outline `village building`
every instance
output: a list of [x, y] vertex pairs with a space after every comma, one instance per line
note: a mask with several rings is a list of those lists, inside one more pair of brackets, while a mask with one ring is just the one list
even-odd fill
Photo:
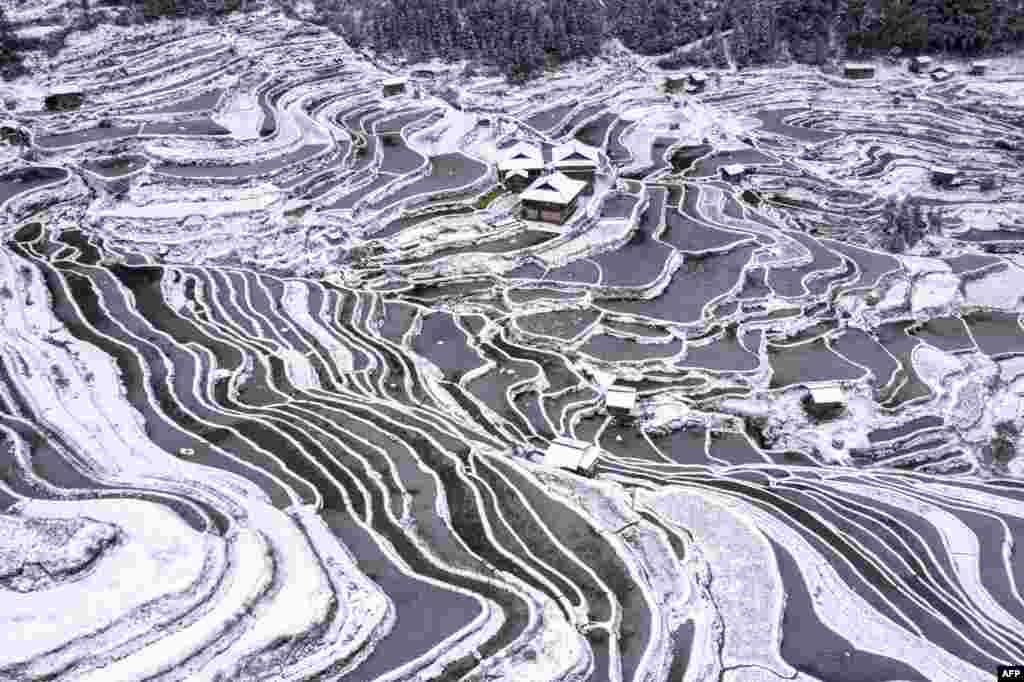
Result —
[[579, 198], [587, 183], [570, 178], [562, 173], [557, 172], [537, 179], [520, 195], [521, 203], [521, 216], [528, 220], [537, 220], [561, 225], [572, 215], [577, 206]]
[[809, 415], [823, 421], [837, 417], [845, 410], [847, 401], [844, 389], [839, 383], [830, 382], [807, 387], [808, 393], [803, 400], [803, 406]]
[[396, 77], [387, 79], [382, 82], [382, 90], [384, 96], [393, 96], [406, 92], [407, 84], [407, 78]]
[[545, 453], [543, 461], [544, 466], [566, 470], [585, 476], [592, 477], [595, 473], [599, 450], [595, 445], [574, 439], [563, 437], [559, 437], [554, 440]]
[[987, 60], [981, 60], [977, 61], [973, 61], [970, 66], [970, 74], [972, 75], [981, 76], [986, 75], [991, 66], [991, 62]]
[[740, 164], [730, 164], [720, 168], [720, 175], [723, 180], [735, 183], [739, 182], [744, 178], [747, 173], [747, 168]]
[[699, 92], [704, 90], [707, 85], [708, 79], [707, 74], [701, 71], [691, 72], [689, 76], [689, 83], [686, 90], [690, 91]]
[[870, 64], [858, 63], [846, 63], [844, 66], [844, 74], [846, 78], [853, 79], [867, 79], [874, 78], [876, 71], [874, 66]]
[[555, 169], [569, 177], [587, 183], [587, 190], [591, 189], [599, 164], [599, 157], [596, 149], [583, 144], [577, 140], [573, 140], [567, 143], [554, 148], [552, 154]]
[[524, 191], [530, 184], [532, 180], [528, 172], [522, 169], [515, 169], [504, 174], [503, 184], [508, 190], [519, 193]]
[[910, 71], [914, 73], [926, 73], [930, 71], [934, 64], [934, 59], [929, 56], [918, 56], [911, 59], [909, 66]]
[[933, 166], [930, 170], [931, 180], [934, 185], [942, 187], [947, 186], [955, 180], [958, 174], [955, 168], [940, 166]]
[[943, 66], [939, 66], [932, 70], [929, 75], [933, 80], [938, 82], [945, 81], [951, 78], [954, 74], [951, 70]]
[[76, 110], [82, 105], [84, 98], [84, 94], [80, 92], [68, 90], [63, 90], [59, 91], [55, 91], [45, 97], [44, 104], [47, 111], [56, 112]]
[[690, 78], [688, 74], [671, 74], [665, 77], [665, 90], [670, 93], [682, 90], [690, 83]]
[[639, 411], [637, 405], [637, 390], [633, 387], [618, 385], [612, 385], [607, 391], [605, 398], [605, 406], [609, 414], [617, 417], [628, 418], [633, 418], [639, 415]]
[[[544, 167], [543, 152], [538, 145], [525, 142], [519, 142], [504, 151], [498, 164], [498, 176], [499, 182], [505, 183], [510, 174], [519, 171], [526, 173], [528, 180], [531, 181], [543, 174]], [[517, 176], [522, 175], [517, 172]]]

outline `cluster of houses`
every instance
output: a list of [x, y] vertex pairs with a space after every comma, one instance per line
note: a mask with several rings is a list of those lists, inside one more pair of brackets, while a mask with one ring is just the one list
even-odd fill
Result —
[[504, 151], [498, 164], [498, 179], [506, 189], [520, 193], [521, 216], [525, 219], [562, 224], [574, 213], [581, 197], [593, 191], [593, 182], [599, 166], [599, 157], [596, 149], [574, 140], [551, 148], [529, 142], [519, 142]]
[[[955, 75], [955, 71], [951, 68], [944, 65], [937, 65], [931, 56], [917, 56], [910, 60], [908, 67], [911, 72], [917, 74], [926, 74], [938, 82], [946, 81]], [[873, 78], [877, 72], [873, 64], [848, 62], [844, 66], [844, 73], [847, 78], [854, 79], [866, 79]], [[990, 67], [990, 62], [986, 60], [972, 61], [967, 72], [972, 75], [979, 76], [986, 75]]]

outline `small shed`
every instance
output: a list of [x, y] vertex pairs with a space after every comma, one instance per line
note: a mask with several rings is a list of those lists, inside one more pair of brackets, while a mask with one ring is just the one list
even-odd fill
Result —
[[570, 178], [559, 172], [536, 179], [521, 195], [521, 214], [524, 219], [541, 221], [558, 224], [564, 223], [575, 210], [579, 199], [587, 183]]
[[664, 85], [667, 92], [677, 92], [684, 89], [690, 82], [690, 77], [686, 74], [671, 74], [666, 76]]
[[609, 414], [619, 417], [634, 417], [638, 416], [637, 400], [637, 392], [636, 388], [622, 385], [612, 385], [608, 390], [605, 399], [605, 405]]
[[701, 91], [706, 87], [708, 80], [707, 74], [702, 71], [696, 71], [689, 74], [689, 86], [697, 91]]
[[804, 407], [808, 414], [820, 420], [832, 419], [840, 415], [845, 410], [847, 402], [845, 392], [839, 383], [826, 383], [807, 387], [809, 393], [803, 400]]
[[949, 80], [955, 74], [951, 70], [943, 66], [939, 66], [932, 70], [929, 75], [935, 81], [939, 82]]
[[934, 64], [934, 59], [929, 56], [917, 56], [910, 60], [909, 68], [912, 73], [926, 73], [930, 71]]
[[849, 62], [844, 64], [844, 74], [847, 79], [867, 79], [874, 78], [876, 71], [874, 65], [863, 63], [853, 63]]
[[67, 90], [60, 91], [55, 91], [45, 97], [44, 104], [47, 111], [56, 112], [69, 111], [79, 109], [84, 100], [84, 95], [82, 92]]
[[547, 467], [558, 468], [589, 477], [594, 476], [599, 450], [595, 445], [566, 437], [559, 437], [554, 440], [545, 453], [543, 463]]
[[987, 60], [981, 60], [977, 61], [973, 61], [970, 65], [970, 75], [981, 76], [986, 75], [991, 66], [991, 62]]
[[392, 96], [404, 93], [406, 91], [407, 83], [407, 79], [400, 77], [386, 79], [382, 83], [383, 96]]
[[930, 170], [932, 183], [937, 186], [947, 186], [955, 180], [959, 172], [954, 168], [941, 166], [933, 166]]
[[740, 164], [730, 164], [720, 168], [720, 175], [723, 180], [730, 182], [739, 182], [744, 178], [747, 173], [747, 168]]

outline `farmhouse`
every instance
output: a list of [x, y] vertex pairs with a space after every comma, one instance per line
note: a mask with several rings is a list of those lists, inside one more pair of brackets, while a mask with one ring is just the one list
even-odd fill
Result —
[[587, 183], [589, 188], [594, 179], [598, 166], [598, 155], [596, 149], [583, 144], [575, 139], [567, 143], [554, 148], [552, 153], [555, 169], [569, 177]]
[[910, 71], [914, 73], [926, 73], [930, 71], [934, 64], [933, 58], [928, 56], [919, 56], [911, 59], [909, 66]]
[[382, 82], [383, 96], [392, 96], [404, 93], [406, 91], [407, 83], [407, 79], [399, 77], [386, 79]]
[[720, 168], [720, 174], [723, 180], [736, 183], [741, 181], [745, 176], [747, 172], [747, 168], [740, 164], [730, 164]]
[[955, 168], [940, 166], [933, 166], [930, 171], [932, 183], [937, 186], [947, 186], [956, 178], [958, 173]]
[[565, 437], [559, 437], [550, 445], [545, 454], [543, 462], [545, 466], [567, 470], [582, 475], [590, 477], [595, 473], [598, 454], [598, 449], [595, 445]]
[[837, 383], [825, 383], [808, 387], [809, 391], [808, 395], [804, 397], [803, 402], [804, 407], [808, 414], [820, 420], [827, 420], [836, 417], [845, 410], [846, 398], [843, 388]]
[[612, 385], [608, 390], [605, 399], [605, 405], [609, 414], [619, 417], [636, 417], [638, 414], [637, 403], [637, 390], [632, 387], [616, 385]]
[[671, 74], [665, 77], [665, 90], [668, 92], [677, 92], [684, 89], [689, 84], [690, 80], [689, 76], [686, 74]]
[[47, 111], [55, 112], [75, 110], [79, 108], [83, 102], [84, 97], [83, 93], [75, 91], [64, 90], [60, 91], [55, 91], [45, 97], [44, 104]]
[[[529, 182], [538, 177], [543, 173], [544, 166], [543, 153], [540, 147], [534, 144], [523, 142], [519, 142], [505, 151], [498, 165], [498, 178], [500, 182], [507, 184], [507, 178], [513, 173], [519, 171], [525, 173]], [[521, 172], [516, 174], [521, 177]]]
[[874, 78], [875, 74], [875, 68], [872, 64], [856, 63], [846, 63], [844, 66], [844, 75], [850, 79], [867, 79]]
[[977, 61], [973, 61], [970, 66], [970, 75], [982, 76], [986, 74], [991, 66], [991, 62], [987, 60], [981, 60]]
[[575, 211], [579, 197], [586, 186], [585, 182], [574, 180], [563, 174], [557, 172], [537, 179], [521, 194], [521, 214], [524, 219], [542, 221], [561, 225]]

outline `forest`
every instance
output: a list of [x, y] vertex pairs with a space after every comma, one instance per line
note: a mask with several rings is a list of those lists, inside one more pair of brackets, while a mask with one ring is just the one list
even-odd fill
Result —
[[[148, 21], [164, 17], [206, 17], [212, 21], [225, 13], [250, 10], [269, 2], [279, 2], [287, 12], [295, 12], [312, 2], [312, 19], [330, 27], [354, 45], [412, 60], [436, 57], [448, 60], [468, 59], [497, 68], [512, 81], [523, 80], [566, 61], [595, 56], [608, 39], [618, 39], [626, 48], [644, 55], [666, 55], [665, 65], [725, 66], [727, 48], [737, 67], [796, 62], [818, 64], [846, 57], [862, 57], [874, 54], [936, 52], [967, 56], [1012, 49], [1024, 42], [1024, 0], [91, 0], [80, 0], [77, 16], [68, 22], [68, 30], [112, 17], [119, 23]], [[0, 67], [5, 77], [17, 75], [18, 51], [32, 46], [21, 45], [9, 28], [0, 6]]]

